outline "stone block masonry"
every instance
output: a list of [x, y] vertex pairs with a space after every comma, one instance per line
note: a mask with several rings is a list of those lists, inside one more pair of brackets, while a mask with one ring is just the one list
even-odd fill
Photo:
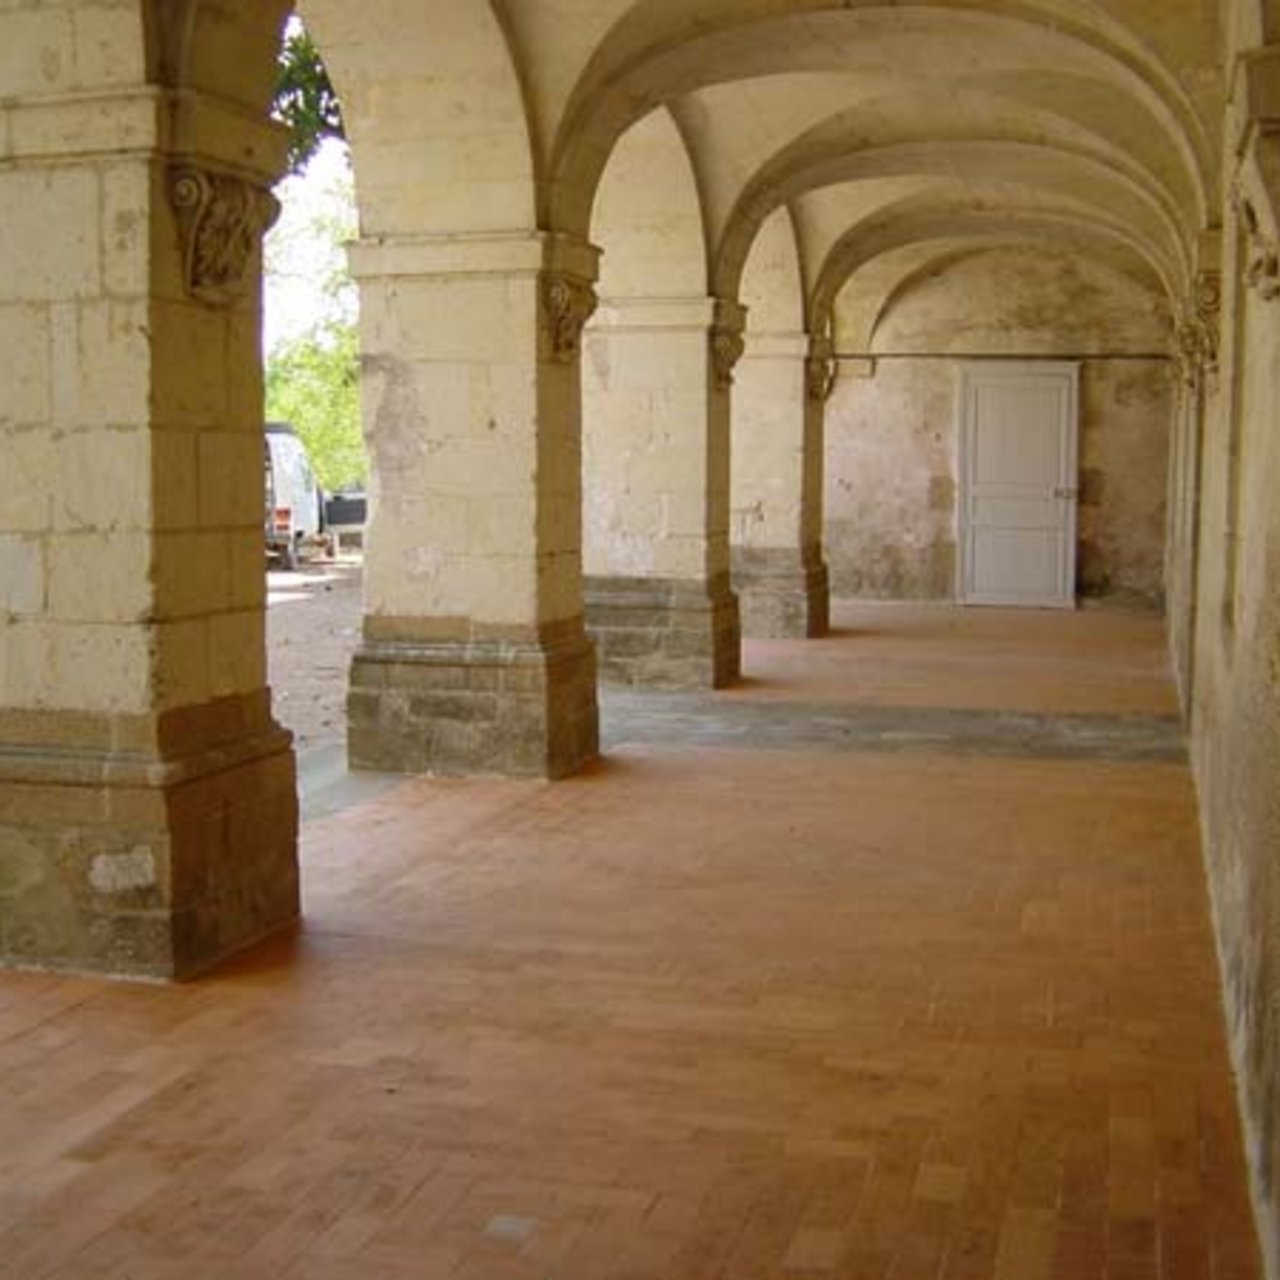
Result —
[[273, 723], [265, 692], [151, 717], [110, 717], [76, 713], [4, 713], [0, 723], [0, 964], [165, 979], [188, 977], [296, 919], [299, 909], [296, 784], [291, 736]]
[[532, 635], [519, 628], [475, 627], [467, 637], [447, 636], [421, 620], [400, 623], [385, 619], [366, 619], [364, 642], [353, 661], [349, 699], [348, 757], [353, 768], [405, 773], [494, 774], [556, 778], [570, 775], [597, 756], [596, 656], [579, 623], [551, 625]]
[[707, 583], [675, 579], [591, 577], [586, 582], [587, 626], [598, 648], [601, 672], [605, 682], [657, 689], [682, 690], [721, 688], [733, 683], [741, 674], [741, 628], [738, 602], [729, 585], [728, 575], [720, 575]]

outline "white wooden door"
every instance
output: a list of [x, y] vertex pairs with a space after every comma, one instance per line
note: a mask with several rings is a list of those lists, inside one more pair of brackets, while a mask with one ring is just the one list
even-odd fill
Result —
[[1066, 608], [1075, 606], [1076, 544], [1078, 485], [1078, 365], [1056, 362], [985, 362], [966, 365], [962, 368], [961, 413], [959, 598], [963, 604]]

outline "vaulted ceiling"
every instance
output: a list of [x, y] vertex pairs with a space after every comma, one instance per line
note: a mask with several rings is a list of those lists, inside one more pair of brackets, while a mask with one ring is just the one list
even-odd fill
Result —
[[367, 231], [490, 232], [524, 227], [589, 236], [600, 181], [622, 135], [655, 110], [665, 110], [678, 126], [697, 185], [710, 291], [736, 297], [758, 231], [780, 209], [790, 214], [812, 323], [819, 326], [841, 292], [852, 289], [869, 316], [905, 281], [972, 248], [1033, 244], [1090, 257], [1148, 290], [1154, 305], [1173, 306], [1191, 290], [1201, 239], [1218, 206], [1223, 91], [1218, 6], [1210, 0], [929, 0], [919, 3], [830, 0], [490, 0], [309, 0], [303, 5], [347, 104]]

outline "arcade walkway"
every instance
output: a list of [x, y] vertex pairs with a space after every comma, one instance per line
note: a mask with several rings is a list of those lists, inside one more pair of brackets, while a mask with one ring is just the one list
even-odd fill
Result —
[[402, 781], [305, 829], [306, 927], [202, 981], [169, 990], [17, 974], [0, 977], [0, 1280], [1201, 1280], [1255, 1280], [1257, 1273], [1190, 786], [1155, 620], [1089, 613], [1068, 616], [845, 607], [831, 640], [751, 645], [743, 688], [704, 699], [607, 699], [607, 760], [570, 783]]

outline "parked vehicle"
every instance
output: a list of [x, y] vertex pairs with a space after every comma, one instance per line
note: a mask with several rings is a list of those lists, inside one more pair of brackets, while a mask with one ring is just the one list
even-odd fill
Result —
[[317, 484], [302, 442], [290, 425], [285, 423], [267, 423], [265, 433], [265, 538], [268, 557], [289, 569], [295, 569], [304, 556], [329, 550], [329, 540], [325, 530], [323, 496]]
[[364, 530], [367, 520], [367, 497], [362, 487], [337, 490], [326, 498], [324, 504], [324, 525], [333, 542], [335, 551], [340, 551], [345, 538], [355, 546], [362, 546]]

